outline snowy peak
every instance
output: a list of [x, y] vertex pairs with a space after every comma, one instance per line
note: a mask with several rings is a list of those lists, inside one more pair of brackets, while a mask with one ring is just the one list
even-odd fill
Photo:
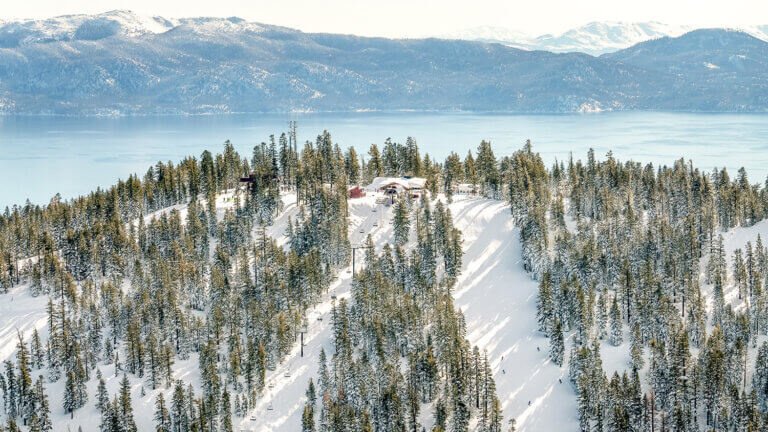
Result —
[[[673, 25], [657, 22], [616, 22], [593, 22], [556, 34], [546, 34], [534, 37], [521, 32], [502, 27], [481, 26], [443, 35], [440, 38], [500, 43], [513, 47], [530, 50], [540, 50], [560, 53], [567, 52], [581, 52], [597, 56], [628, 48], [639, 43], [664, 37], [678, 37], [695, 29], [682, 25]], [[757, 25], [737, 29], [764, 41], [768, 41], [768, 25]]]
[[585, 25], [557, 34], [547, 34], [533, 37], [527, 36], [523, 33], [508, 29], [495, 27], [479, 27], [455, 33], [446, 37], [456, 39], [503, 43], [507, 45], [530, 50], [541, 50], [555, 52], [581, 52], [593, 55], [597, 55], [622, 49], [644, 41], [665, 36], [678, 36], [690, 30], [688, 26], [679, 26], [669, 25], [657, 22], [592, 22]]
[[690, 30], [687, 26], [672, 26], [656, 22], [625, 23], [621, 22], [593, 22], [583, 26], [569, 30], [559, 35], [544, 35], [533, 39], [530, 43], [539, 49], [555, 52], [582, 52], [597, 55], [622, 49], [644, 41], [666, 36], [676, 37]]
[[768, 25], [758, 25], [756, 26], [749, 26], [739, 29], [757, 38], [768, 42]]
[[257, 23], [247, 21], [237, 17], [224, 18], [202, 17], [197, 18], [184, 18], [178, 20], [178, 24], [174, 29], [183, 29], [201, 35], [205, 35], [213, 37], [220, 36], [225, 34], [250, 32], [251, 33], [262, 33], [268, 26]]
[[250, 22], [237, 17], [226, 18], [204, 17], [170, 19], [158, 16], [148, 16], [137, 14], [127, 10], [115, 10], [95, 15], [69, 15], [40, 20], [0, 21], [0, 48], [15, 48], [56, 42], [95, 41], [115, 37], [119, 37], [129, 41], [163, 33], [177, 29], [184, 33], [214, 37], [230, 34], [260, 33], [269, 28], [297, 32], [290, 29]]
[[55, 42], [63, 42], [79, 40], [98, 40], [119, 35], [131, 38], [140, 37], [144, 35], [162, 33], [174, 27], [177, 23], [171, 20], [156, 16], [142, 16], [126, 10], [116, 10], [94, 15], [69, 15], [40, 20], [27, 20], [7, 22], [0, 22], [0, 48], [10, 48]]

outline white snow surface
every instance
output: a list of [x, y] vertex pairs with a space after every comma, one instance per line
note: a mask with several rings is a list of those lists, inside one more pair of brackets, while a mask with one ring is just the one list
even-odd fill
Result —
[[0, 363], [12, 357], [16, 350], [19, 334], [24, 338], [25, 342], [29, 342], [36, 327], [42, 340], [47, 336], [47, 316], [46, 305], [48, 300], [47, 296], [34, 297], [30, 295], [27, 284], [13, 287], [7, 294], [0, 295]]
[[539, 285], [523, 270], [519, 232], [513, 222], [509, 206], [499, 201], [461, 197], [450, 206], [456, 226], [463, 232], [464, 252], [462, 272], [454, 293], [456, 306], [465, 314], [469, 341], [488, 351], [505, 419], [516, 418], [519, 431], [531, 431], [578, 430], [578, 423], [574, 393], [568, 383], [565, 366], [561, 368], [549, 360], [549, 341], [537, 330], [536, 311], [536, 298]]

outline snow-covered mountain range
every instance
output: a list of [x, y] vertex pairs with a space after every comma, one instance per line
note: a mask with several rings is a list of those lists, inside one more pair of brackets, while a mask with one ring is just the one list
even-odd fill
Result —
[[[633, 46], [632, 56], [621, 54], [624, 50], [597, 57], [580, 53], [558, 53], [464, 40], [367, 38], [350, 35], [311, 33], [234, 18], [202, 18], [172, 19], [140, 16], [127, 11], [116, 11], [95, 15], [72, 15], [43, 20], [0, 23], [0, 114], [122, 115], [308, 111], [401, 110], [449, 110], [535, 112], [564, 112], [610, 110], [766, 111], [768, 107], [768, 71], [760, 66], [768, 64], [768, 43], [742, 32], [714, 29], [692, 31], [681, 37], [660, 37]], [[624, 27], [620, 30], [595, 24], [590, 32], [573, 32], [570, 36], [542, 37], [556, 51], [570, 50], [566, 46], [594, 47], [612, 41], [614, 47], [672, 30], [662, 26]], [[749, 66], [732, 68], [730, 75], [706, 65], [724, 66], [725, 61]], [[485, 29], [486, 39], [514, 36]], [[666, 55], [664, 68], [650, 60]], [[692, 50], [692, 39], [702, 42]]]
[[[665, 24], [658, 22], [632, 22], [608, 21], [606, 22], [593, 22], [556, 34], [533, 35], [503, 27], [483, 26], [470, 28], [440, 35], [440, 38], [498, 43], [522, 49], [539, 50], [562, 53], [569, 52], [581, 52], [596, 56], [627, 48], [638, 43], [667, 36], [675, 38], [694, 29], [690, 26]], [[757, 38], [768, 41], [768, 25], [752, 26], [739, 29]]]
[[27, 20], [7, 22], [0, 22], [0, 48], [11, 48], [56, 42], [69, 42], [77, 40], [97, 40], [112, 36], [139, 37], [149, 34], [163, 33], [180, 24], [180, 20], [171, 20], [160, 17], [154, 17], [144, 16], [123, 10], [116, 10], [96, 15], [69, 15], [40, 20]]

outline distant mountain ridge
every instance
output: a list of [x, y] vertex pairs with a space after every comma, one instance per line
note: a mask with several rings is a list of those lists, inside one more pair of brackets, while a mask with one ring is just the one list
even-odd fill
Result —
[[148, 34], [161, 33], [169, 30], [179, 24], [179, 20], [171, 20], [160, 17], [148, 17], [135, 14], [129, 11], [118, 10], [96, 15], [69, 15], [41, 20], [29, 20], [10, 22], [0, 22], [0, 48], [14, 48], [36, 44], [58, 42], [69, 42], [77, 40], [96, 40], [120, 34], [130, 37], [137, 37]]
[[[441, 35], [440, 38], [498, 43], [522, 49], [539, 50], [562, 53], [571, 52], [580, 52], [596, 56], [617, 51], [645, 41], [666, 37], [677, 37], [695, 29], [689, 26], [679, 25], [679, 26], [650, 21], [651, 22], [593, 22], [556, 34], [548, 34], [532, 36], [525, 33], [502, 27], [484, 26], [471, 28]], [[732, 30], [742, 31], [762, 40], [768, 41], [768, 25], [761, 25]]]
[[[196, 18], [172, 20], [159, 17], [142, 17], [124, 10], [95, 15], [75, 15], [36, 21], [11, 22], [0, 25], [0, 114], [114, 115], [195, 114], [246, 112], [392, 110], [454, 110], [531, 112], [569, 112], [611, 110], [767, 111], [766, 95], [766, 42], [739, 32], [720, 30], [700, 30], [675, 38], [658, 38], [604, 56], [524, 50], [499, 44], [439, 39], [390, 39], [331, 34], [315, 34], [233, 18]], [[722, 69], [700, 67], [706, 62]]]
[[[675, 91], [682, 91], [682, 87], [696, 89], [689, 93], [689, 103], [693, 109], [716, 111], [742, 110], [749, 111], [761, 106], [768, 106], [768, 43], [744, 32], [729, 30], [710, 29], [693, 31], [676, 38], [665, 37], [660, 39], [640, 43], [629, 48], [613, 53], [606, 54], [601, 57], [666, 75], [680, 77], [675, 86]], [[711, 93], [717, 94], [716, 98], [712, 97]]]

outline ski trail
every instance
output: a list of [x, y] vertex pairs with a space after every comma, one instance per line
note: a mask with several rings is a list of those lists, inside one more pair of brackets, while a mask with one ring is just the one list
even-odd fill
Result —
[[47, 320], [48, 316], [46, 306], [48, 299], [47, 295], [34, 297], [29, 294], [29, 288], [27, 284], [23, 284], [10, 289], [8, 293], [0, 295], [0, 362], [7, 360], [16, 352], [18, 341], [18, 334], [21, 334], [27, 344], [31, 342], [32, 334], [36, 328], [39, 332], [41, 340], [45, 343], [47, 332]]
[[567, 381], [566, 367], [559, 367], [551, 362], [548, 356], [549, 342], [537, 329], [536, 308], [537, 283], [523, 270], [519, 231], [514, 225], [508, 205], [500, 201], [461, 197], [449, 206], [454, 217], [455, 225], [463, 232], [464, 248], [463, 268], [454, 291], [455, 306], [462, 310], [466, 318], [468, 340], [487, 351], [506, 421], [512, 418], [517, 420], [518, 431], [579, 430], [574, 394]]
[[[235, 425], [242, 431], [266, 432], [281, 431], [295, 431], [300, 429], [302, 411], [305, 400], [305, 393], [310, 377], [317, 383], [317, 363], [321, 349], [325, 349], [329, 359], [333, 354], [331, 319], [331, 310], [335, 302], [343, 298], [348, 298], [352, 277], [350, 265], [340, 270], [336, 279], [322, 297], [322, 301], [308, 312], [308, 331], [304, 338], [304, 354], [302, 358], [299, 338], [288, 356], [272, 371], [267, 374], [264, 392], [254, 407]], [[349, 239], [352, 246], [364, 243], [366, 236], [370, 233], [377, 247], [383, 246], [391, 236], [388, 207], [376, 204], [373, 196], [350, 201], [349, 206]], [[357, 267], [363, 264], [363, 252], [357, 251]]]

